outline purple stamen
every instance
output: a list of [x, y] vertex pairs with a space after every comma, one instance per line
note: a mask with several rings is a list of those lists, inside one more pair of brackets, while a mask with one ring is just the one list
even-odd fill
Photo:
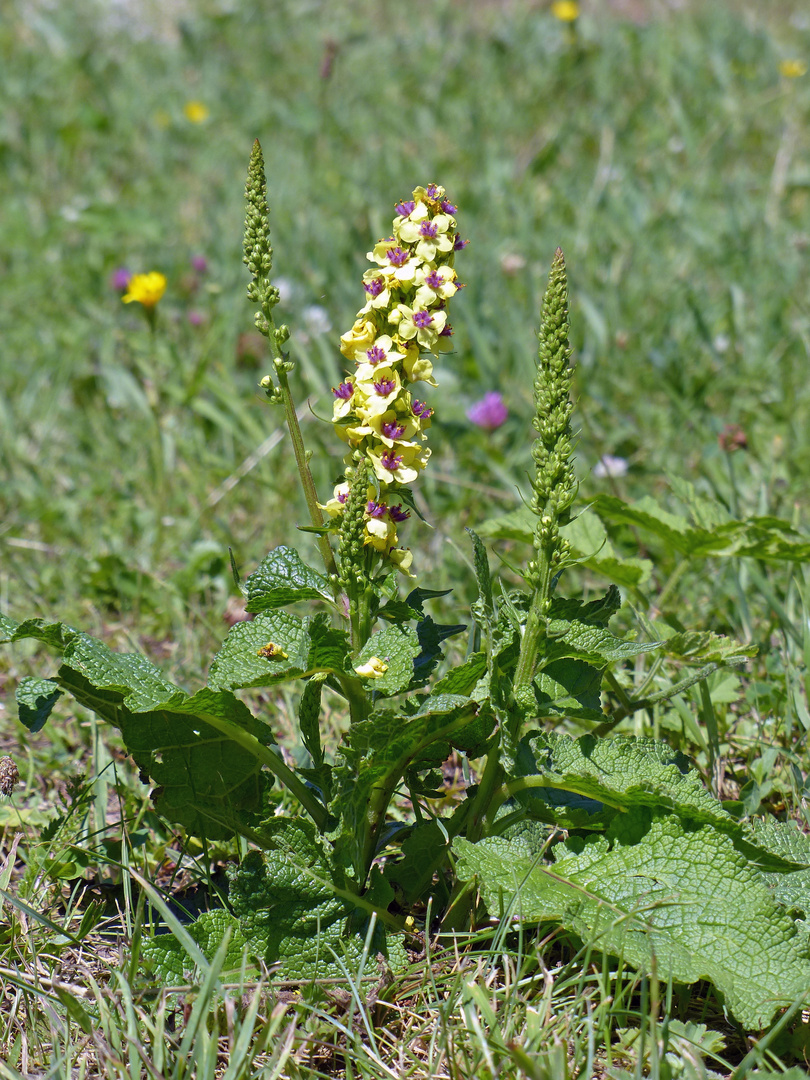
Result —
[[461, 250], [469, 244], [469, 240], [461, 240], [460, 236], [461, 235], [457, 234], [454, 241], [454, 246], [452, 250], [457, 251]]
[[433, 198], [437, 197], [438, 189], [437, 185], [432, 184], [426, 189], [426, 193], [429, 197]]
[[414, 325], [420, 329], [428, 327], [433, 323], [433, 317], [429, 311], [419, 311], [414, 313], [413, 320]]
[[381, 432], [385, 437], [395, 441], [401, 438], [405, 430], [405, 426], [394, 422], [387, 422], [381, 426]]
[[388, 510], [387, 504], [370, 501], [367, 504], [366, 511], [369, 517], [374, 518], [380, 518], [384, 516]]
[[375, 298], [380, 295], [384, 288], [384, 282], [382, 278], [376, 278], [363, 284], [364, 289], [371, 297]]
[[415, 399], [412, 406], [412, 411], [414, 415], [421, 419], [427, 419], [433, 415], [433, 409], [431, 408], [425, 403]]
[[444, 283], [444, 278], [434, 269], [431, 273], [426, 276], [425, 282], [431, 289], [439, 289]]
[[410, 511], [404, 511], [401, 504], [399, 504], [390, 507], [388, 511], [390, 517], [394, 522], [399, 523], [404, 521], [410, 517]]
[[348, 496], [348, 492], [342, 492], [337, 495], [337, 499], [341, 504], [345, 504], [347, 500]]
[[386, 359], [386, 352], [380, 347], [376, 345], [367, 350], [366, 355], [370, 364], [374, 366], [382, 362]]
[[443, 200], [440, 205], [443, 212], [447, 214], [456, 214], [458, 207], [446, 200]]
[[337, 398], [344, 400], [347, 400], [351, 398], [354, 391], [353, 383], [347, 381], [342, 383], [336, 388], [332, 388], [333, 395]]
[[423, 221], [419, 231], [421, 236], [428, 238], [433, 238], [437, 236], [438, 228], [434, 222], [428, 221]]
[[396, 455], [393, 451], [389, 451], [381, 455], [380, 461], [383, 467], [388, 471], [393, 473], [398, 469], [401, 464], [403, 459], [402, 455]]
[[391, 379], [383, 379], [373, 384], [376, 393], [382, 397], [386, 397], [393, 392], [396, 386], [396, 382]]
[[415, 207], [415, 203], [412, 199], [407, 201], [403, 201], [397, 204], [395, 208], [398, 215], [403, 217], [408, 216], [412, 213]]
[[407, 262], [409, 257], [408, 253], [399, 247], [389, 249], [386, 253], [388, 259], [391, 264], [396, 267], [401, 267]]
[[442, 336], [448, 338], [453, 336], [453, 332], [452, 328], [450, 324], [445, 324], [444, 328], [439, 332], [439, 336]]

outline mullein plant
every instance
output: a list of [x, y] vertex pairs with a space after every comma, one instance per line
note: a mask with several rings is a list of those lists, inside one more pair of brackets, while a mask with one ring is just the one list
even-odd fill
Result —
[[[363, 281], [364, 303], [339, 345], [348, 369], [333, 391], [331, 422], [344, 453], [344, 470], [328, 499], [318, 499], [292, 396], [288, 328], [273, 321], [277, 302], [261, 149], [256, 142], [249, 164], [244, 254], [257, 327], [270, 343], [271, 371], [261, 382], [270, 400], [285, 411], [309, 517], [324, 567], [315, 570], [290, 546], [275, 547], [242, 585], [250, 620], [233, 625], [209, 668], [208, 686], [190, 696], [141, 656], [121, 656], [66, 624], [20, 623], [0, 614], [0, 632], [6, 640], [36, 637], [63, 655], [55, 678], [22, 680], [17, 695], [22, 722], [39, 732], [63, 690], [119, 729], [142, 775], [154, 782], [154, 807], [173, 823], [208, 842], [240, 837], [247, 852], [231, 874], [228, 908], [203, 914], [189, 933], [209, 954], [220, 945], [219, 970], [244, 970], [245, 957], [299, 982], [347, 973], [357, 981], [370, 954], [394, 967], [407, 963], [406, 939], [441, 918], [446, 929], [470, 929], [484, 905], [493, 917], [511, 911], [540, 922], [555, 921], [640, 967], [687, 981], [711, 976], [743, 1023], [761, 1027], [795, 985], [810, 986], [810, 964], [799, 947], [762, 960], [773, 977], [739, 992], [770, 943], [796, 938], [795, 927], [761, 880], [761, 865], [810, 866], [810, 851], [795, 852], [796, 839], [747, 830], [730, 816], [679, 754], [651, 739], [571, 737], [553, 730], [562, 725], [607, 731], [613, 722], [685, 691], [726, 662], [739, 662], [746, 652], [711, 635], [684, 635], [691, 654], [703, 648], [710, 662], [697, 673], [634, 701], [626, 688], [633, 680], [609, 673], [662, 643], [617, 639], [607, 627], [621, 600], [615, 584], [589, 604], [557, 595], [561, 575], [583, 552], [572, 549], [568, 528], [578, 490], [574, 471], [567, 283], [562, 251], [555, 253], [542, 309], [536, 379], [531, 510], [533, 551], [518, 589], [492, 579], [483, 542], [470, 530], [477, 587], [465, 658], [442, 672], [442, 641], [468, 631], [467, 624], [438, 624], [423, 609], [439, 593], [409, 585], [417, 567], [404, 539], [413, 501], [410, 488], [429, 463], [428, 431], [442, 411], [429, 403], [453, 341], [448, 311], [459, 289], [454, 257], [465, 245], [456, 226], [457, 207], [437, 184], [419, 187], [395, 209], [391, 235], [373, 246]], [[238, 690], [297, 683], [300, 744], [293, 768], [274, 745], [272, 717], [252, 714]], [[162, 978], [190, 978], [194, 969], [179, 940], [168, 933], [142, 943], [142, 953]], [[751, 922], [748, 905], [769, 922], [765, 939], [734, 950], [726, 968], [717, 960], [729, 951], [715, 928]], [[466, 780], [464, 799], [447, 799], [440, 767], [452, 752], [461, 756]], [[335, 745], [324, 745], [323, 704], [348, 711], [349, 721]], [[604, 676], [621, 704], [613, 721], [603, 711], [600, 693]], [[13, 787], [17, 770], [0, 762], [0, 793]], [[733, 911], [712, 909], [714, 895]], [[671, 903], [674, 881], [684, 902]]]

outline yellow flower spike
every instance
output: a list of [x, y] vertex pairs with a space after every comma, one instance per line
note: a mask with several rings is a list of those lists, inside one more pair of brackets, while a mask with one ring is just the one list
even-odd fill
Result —
[[202, 124], [207, 120], [210, 114], [210, 110], [204, 103], [197, 100], [192, 100], [185, 103], [183, 110], [185, 116], [192, 124]]
[[786, 59], [780, 62], [779, 67], [780, 74], [786, 78], [795, 78], [803, 76], [808, 71], [808, 66], [804, 61], [797, 59]]
[[578, 3], [573, 0], [555, 0], [551, 7], [552, 14], [559, 20], [565, 22], [574, 22], [579, 17], [580, 11]]
[[128, 284], [127, 291], [122, 298], [123, 303], [139, 302], [147, 309], [153, 309], [164, 294], [167, 284], [167, 278], [161, 273], [153, 271], [148, 273], [133, 275]]
[[355, 672], [363, 678], [375, 679], [380, 678], [388, 671], [388, 664], [376, 656], [373, 656], [364, 662], [354, 667]]

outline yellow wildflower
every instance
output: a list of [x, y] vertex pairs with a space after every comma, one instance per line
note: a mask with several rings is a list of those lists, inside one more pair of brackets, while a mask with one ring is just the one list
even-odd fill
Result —
[[153, 309], [163, 295], [167, 285], [167, 278], [160, 272], [153, 271], [145, 274], [134, 274], [128, 282], [128, 290], [122, 298], [123, 303], [139, 302], [147, 309]]
[[210, 114], [209, 108], [202, 102], [196, 100], [192, 100], [185, 103], [183, 110], [185, 116], [191, 123], [198, 124], [204, 123], [208, 118]]
[[780, 62], [779, 67], [780, 74], [786, 78], [794, 78], [803, 76], [807, 72], [808, 68], [807, 64], [803, 61], [798, 59], [786, 59]]
[[578, 3], [573, 0], [555, 0], [551, 7], [552, 14], [559, 20], [565, 22], [574, 22], [578, 18], [580, 13]]

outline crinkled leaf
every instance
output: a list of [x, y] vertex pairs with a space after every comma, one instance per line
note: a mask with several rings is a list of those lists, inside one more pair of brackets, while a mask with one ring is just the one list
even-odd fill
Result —
[[743, 829], [706, 789], [700, 776], [683, 755], [661, 740], [623, 736], [605, 739], [586, 734], [577, 739], [553, 732], [532, 732], [521, 740], [516, 761], [516, 774], [523, 777], [536, 776], [538, 786], [557, 788], [582, 795], [623, 811], [641, 807], [671, 811], [690, 821], [701, 824], [710, 823], [736, 836], [743, 836]]
[[27, 677], [23, 677], [19, 682], [16, 692], [16, 699], [19, 711], [19, 719], [30, 732], [35, 733], [41, 730], [46, 723], [56, 702], [63, 692], [50, 680], [44, 680]]
[[[279, 965], [279, 976], [291, 980], [306, 980], [341, 975], [334, 954], [346, 961], [351, 970], [362, 955], [371, 912], [357, 904], [347, 889], [342, 876], [333, 869], [327, 850], [311, 823], [304, 820], [277, 820], [266, 840], [270, 850], [249, 852], [232, 877], [229, 896], [233, 911], [252, 954], [269, 966]], [[371, 955], [398, 953], [395, 940], [378, 921], [372, 941]]]
[[[231, 935], [226, 955], [220, 973], [221, 978], [241, 971], [247, 944], [236, 919], [224, 908], [203, 913], [185, 928], [208, 961], [213, 959], [226, 933], [230, 929]], [[195, 974], [195, 965], [178, 938], [169, 932], [142, 940], [141, 951], [157, 981], [164, 985], [181, 985], [188, 982]]]
[[[568, 716], [572, 718], [601, 722], [605, 718], [601, 706], [602, 671], [582, 661], [574, 659], [564, 659], [550, 663], [535, 678], [533, 684], [533, 711], [535, 716]], [[527, 710], [529, 716], [532, 710]]]
[[658, 648], [662, 642], [631, 642], [615, 637], [607, 628], [607, 623], [621, 605], [621, 598], [617, 587], [613, 584], [604, 597], [586, 604], [575, 600], [556, 600], [552, 602], [546, 639], [544, 643], [545, 655], [553, 661], [565, 658], [576, 659], [604, 669], [611, 662], [619, 661]]
[[387, 665], [387, 669], [381, 677], [373, 679], [369, 684], [374, 690], [387, 696], [397, 694], [409, 686], [414, 675], [414, 661], [421, 652], [422, 647], [415, 629], [407, 626], [391, 625], [376, 632], [368, 640], [354, 663], [355, 668], [375, 656]]
[[701, 664], [713, 662], [722, 663], [756, 655], [759, 648], [753, 644], [746, 645], [728, 637], [710, 632], [681, 632], [664, 639], [661, 644], [663, 651], [668, 655], [682, 660], [688, 663], [697, 663]]
[[417, 636], [422, 649], [414, 661], [413, 678], [409, 689], [415, 689], [425, 684], [441, 658], [443, 654], [439, 646], [442, 641], [450, 637], [464, 632], [467, 628], [466, 624], [437, 624], [429, 616], [422, 619], [416, 626]]
[[450, 671], [435, 684], [433, 692], [437, 694], [449, 694], [470, 695], [478, 682], [485, 675], [487, 666], [486, 655], [482, 652], [477, 652], [468, 657], [464, 663]]
[[349, 644], [344, 632], [331, 628], [323, 615], [299, 618], [285, 611], [259, 613], [253, 621], [238, 622], [230, 630], [211, 665], [208, 682], [212, 687], [232, 689], [273, 685], [320, 671], [342, 673]]
[[490, 629], [495, 619], [492, 585], [486, 549], [478, 535], [472, 529], [467, 528], [473, 548], [473, 563], [479, 595], [477, 600], [472, 607], [473, 614], [478, 622]]
[[137, 765], [160, 787], [153, 794], [158, 811], [195, 834], [218, 840], [232, 835], [240, 821], [248, 822], [261, 810], [269, 779], [260, 764], [273, 740], [271, 732], [233, 694], [204, 689], [191, 696], [170, 682], [143, 656], [113, 653], [106, 645], [64, 624], [44, 624], [39, 620], [29, 620], [15, 629], [14, 638], [35, 637], [63, 651], [62, 663], [54, 682], [101, 718], [119, 729]]
[[449, 742], [473, 722], [479, 706], [467, 698], [453, 695], [429, 697], [418, 713], [406, 718], [392, 711], [378, 711], [366, 720], [353, 725], [342, 741], [334, 771], [334, 796], [329, 809], [339, 819], [338, 840], [342, 862], [354, 870], [362, 865], [361, 838], [365, 833], [370, 813], [374, 814], [376, 827], [381, 828], [393, 792], [413, 761], [425, 758], [426, 752], [435, 744], [443, 744], [442, 753]]
[[475, 845], [460, 839], [453, 845], [460, 858], [458, 873], [463, 881], [475, 876], [490, 914], [497, 917], [507, 910], [531, 922], [556, 920], [595, 946], [649, 973], [655, 963], [658, 977], [688, 984], [708, 978], [723, 996], [730, 1011], [748, 1029], [759, 1029], [769, 1024], [776, 1010], [806, 993], [810, 982], [810, 967], [803, 938], [771, 897], [760, 874], [734, 849], [731, 839], [709, 826], [688, 829], [675, 817], [654, 818], [643, 833], [644, 823], [631, 813], [614, 819], [610, 838], [594, 838], [577, 853], [558, 845], [553, 866], [544, 865], [528, 843], [520, 840], [486, 839]]
[[323, 673], [318, 673], [310, 678], [305, 685], [298, 708], [299, 726], [303, 744], [310, 755], [317, 770], [323, 763], [323, 751], [320, 736], [321, 695], [325, 677]]
[[431, 884], [436, 870], [446, 858], [450, 845], [450, 837], [446, 828], [436, 820], [420, 822], [411, 829], [402, 844], [401, 858], [386, 865], [386, 876], [393, 884], [401, 906], [407, 908], [413, 904]]
[[279, 546], [268, 553], [260, 565], [246, 580], [247, 603], [246, 608], [247, 612], [257, 613], [285, 606], [291, 602], [320, 597], [332, 601], [333, 595], [327, 579], [304, 563], [296, 550], [285, 546]]

